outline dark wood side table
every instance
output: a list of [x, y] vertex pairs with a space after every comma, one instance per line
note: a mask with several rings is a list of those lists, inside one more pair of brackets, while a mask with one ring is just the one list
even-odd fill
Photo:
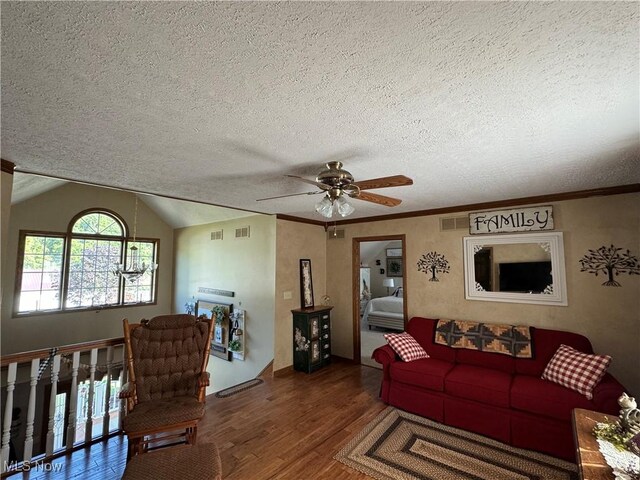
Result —
[[596, 438], [593, 434], [593, 429], [596, 423], [601, 422], [605, 422], [607, 418], [611, 421], [615, 421], [616, 417], [593, 411], [584, 409], [574, 409], [572, 417], [573, 423], [574, 440], [576, 447], [576, 459], [578, 464], [580, 477], [583, 480], [612, 480], [615, 478], [611, 468], [609, 467], [600, 451]]

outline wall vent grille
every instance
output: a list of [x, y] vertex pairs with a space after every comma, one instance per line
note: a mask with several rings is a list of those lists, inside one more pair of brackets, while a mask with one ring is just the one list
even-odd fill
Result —
[[331, 240], [334, 239], [344, 239], [345, 235], [345, 230], [343, 229], [338, 229], [330, 227], [327, 231], [327, 239]]
[[469, 228], [469, 219], [468, 215], [463, 217], [456, 217], [440, 218], [440, 231], [447, 231], [467, 229]]
[[223, 240], [223, 230], [220, 230], [216, 231], [212, 231], [211, 234], [211, 240]]
[[246, 226], [235, 229], [235, 238], [249, 238], [250, 236], [250, 226]]

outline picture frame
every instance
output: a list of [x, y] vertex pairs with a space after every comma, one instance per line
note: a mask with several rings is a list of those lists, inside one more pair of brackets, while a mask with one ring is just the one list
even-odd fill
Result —
[[402, 248], [387, 248], [386, 251], [386, 256], [389, 257], [402, 257]]
[[388, 257], [387, 260], [387, 277], [403, 277], [403, 261], [402, 257]]
[[222, 309], [225, 317], [214, 325], [214, 331], [212, 336], [210, 354], [227, 361], [231, 361], [231, 353], [228, 349], [230, 326], [230, 315], [234, 304], [204, 300], [197, 300], [195, 308], [195, 314], [197, 318], [204, 317], [210, 319], [212, 318], [214, 309]]
[[300, 259], [300, 284], [301, 304], [301, 308], [310, 308], [314, 307], [314, 302], [312, 278], [311, 263], [311, 259]]

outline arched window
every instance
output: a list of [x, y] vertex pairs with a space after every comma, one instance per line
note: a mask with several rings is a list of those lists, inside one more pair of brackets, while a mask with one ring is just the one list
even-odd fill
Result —
[[119, 306], [154, 303], [155, 299], [155, 272], [150, 269], [135, 279], [125, 279], [117, 273], [117, 267], [120, 263], [126, 266], [130, 260], [126, 253], [136, 246], [139, 260], [151, 265], [157, 262], [158, 239], [138, 239], [134, 242], [128, 239], [126, 223], [114, 212], [94, 209], [77, 214], [71, 221], [66, 234], [52, 233], [21, 232], [21, 268], [18, 273], [18, 300], [15, 307], [17, 313], [30, 313], [40, 311], [92, 309], [99, 307]]

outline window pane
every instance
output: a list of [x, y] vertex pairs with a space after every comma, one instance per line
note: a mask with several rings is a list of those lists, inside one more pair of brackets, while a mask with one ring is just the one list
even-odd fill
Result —
[[[119, 279], [112, 272], [114, 268], [114, 263], [109, 255], [111, 240], [94, 240], [72, 239], [71, 244], [71, 251], [78, 254], [71, 257], [67, 303], [68, 308], [79, 307], [86, 307], [117, 304], [118, 299], [106, 294], [109, 289], [118, 289]], [[99, 252], [106, 252], [108, 255], [100, 255]]]
[[122, 226], [117, 222], [115, 218], [104, 214], [100, 214], [99, 225], [99, 234], [106, 235], [123, 236]]
[[93, 234], [97, 233], [98, 223], [98, 214], [89, 214], [84, 216], [77, 220], [73, 227], [72, 232], [74, 233], [78, 233]]
[[116, 236], [123, 237], [124, 233], [122, 226], [118, 220], [113, 216], [103, 212], [96, 212], [85, 215], [76, 221], [72, 229], [73, 233], [91, 234], [95, 235]]
[[[155, 271], [148, 269], [144, 274], [136, 279], [132, 282], [125, 282], [124, 303], [131, 303], [150, 302], [154, 300], [153, 296], [155, 284]], [[129, 242], [128, 246], [138, 246], [138, 260], [140, 265], [144, 264], [145, 266], [150, 267], [156, 263], [155, 257], [156, 243], [152, 242], [138, 241], [140, 242]], [[130, 255], [126, 260], [130, 264]]]
[[60, 309], [60, 289], [63, 261], [64, 239], [59, 237], [51, 237], [39, 235], [26, 235], [24, 239], [24, 254], [22, 260], [22, 272], [20, 294], [18, 305], [18, 312]]
[[42, 254], [44, 250], [45, 237], [27, 236], [25, 240], [25, 254]]

